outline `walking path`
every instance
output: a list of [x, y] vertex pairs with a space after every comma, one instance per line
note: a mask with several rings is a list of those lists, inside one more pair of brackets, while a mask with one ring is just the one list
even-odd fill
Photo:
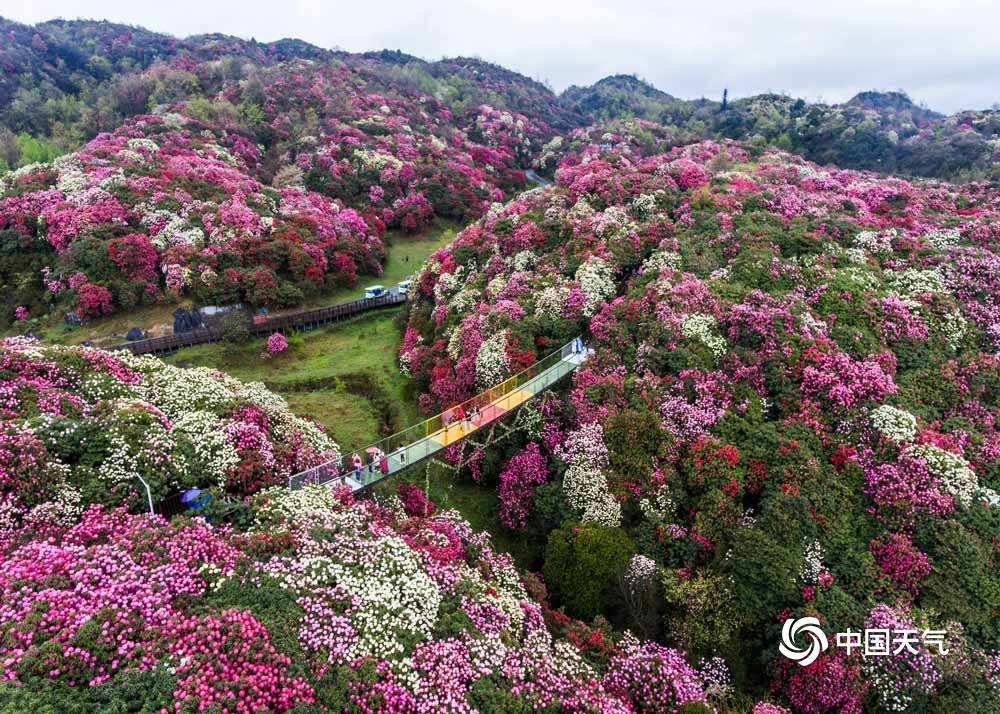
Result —
[[[401, 305], [406, 302], [406, 295], [399, 292], [398, 287], [392, 287], [379, 297], [363, 298], [315, 309], [293, 311], [285, 314], [269, 317], [259, 321], [245, 323], [250, 337], [258, 337], [290, 329], [311, 329], [325, 324], [350, 318], [370, 310]], [[222, 341], [226, 337], [223, 327], [201, 327], [188, 332], [128, 342], [106, 348], [112, 350], [127, 350], [135, 354], [163, 354], [198, 344]]]
[[527, 178], [538, 186], [544, 188], [552, 185], [552, 182], [540, 176], [534, 171], [529, 169], [524, 172], [526, 177]]
[[[337, 482], [348, 485], [355, 491], [365, 488], [435, 454], [518, 408], [576, 369], [593, 352], [584, 346], [582, 338], [577, 338], [520, 373], [488, 389], [472, 398], [412, 427], [373, 444], [361, 451], [345, 453], [341, 458], [327, 462], [289, 477], [289, 488], [299, 488], [307, 484], [330, 484]], [[353, 461], [354, 453], [362, 460], [361, 468], [356, 470]], [[385, 470], [382, 469], [381, 456], [386, 456]]]

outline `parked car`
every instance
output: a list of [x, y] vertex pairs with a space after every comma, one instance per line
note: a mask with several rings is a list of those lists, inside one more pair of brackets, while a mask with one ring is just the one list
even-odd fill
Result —
[[399, 294], [405, 297], [408, 293], [412, 281], [408, 279], [402, 281], [397, 284], [397, 290]]
[[380, 285], [376, 285], [365, 288], [364, 297], [367, 298], [374, 298], [379, 297], [385, 294], [386, 290], [384, 286]]

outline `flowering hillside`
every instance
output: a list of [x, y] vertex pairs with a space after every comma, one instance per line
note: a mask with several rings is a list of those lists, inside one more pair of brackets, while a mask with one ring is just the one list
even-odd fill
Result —
[[[468, 454], [472, 478], [498, 487], [500, 522], [548, 544], [538, 558], [557, 603], [585, 619], [598, 613], [695, 656], [722, 653], [749, 691], [769, 689], [803, 712], [858, 711], [863, 707], [948, 711], [974, 701], [970, 712], [995, 709], [997, 621], [993, 606], [1000, 594], [996, 568], [1000, 479], [1000, 193], [986, 186], [916, 183], [851, 171], [825, 170], [781, 152], [751, 156], [739, 144], [699, 143], [650, 157], [595, 145], [570, 153], [556, 172], [557, 185], [495, 208], [432, 257], [420, 275], [399, 362], [418, 382], [427, 411], [461, 400], [582, 332], [596, 353], [572, 378], [565, 405], [542, 413], [536, 438], [500, 453]], [[889, 667], [833, 648], [808, 668], [777, 657], [777, 626], [784, 617], [817, 615], [829, 634], [891, 620], [896, 628], [947, 629], [951, 656], [923, 647]]]
[[551, 132], [543, 121], [484, 104], [471, 106], [457, 114], [447, 103], [398, 81], [373, 60], [357, 60], [333, 66], [304, 63], [288, 64], [260, 72], [253, 83], [226, 83], [221, 94], [234, 104], [252, 102], [261, 107], [263, 117], [255, 132], [269, 147], [266, 169], [273, 171], [276, 183], [301, 184], [334, 197], [393, 227], [412, 233], [421, 230], [436, 215], [458, 219], [476, 219], [490, 203], [524, 187], [521, 169]]
[[[564, 134], [596, 122], [637, 119], [660, 123], [683, 144], [704, 139], [732, 138], [795, 151], [814, 161], [846, 167], [944, 178], [995, 177], [1000, 169], [1000, 110], [964, 111], [947, 117], [915, 103], [902, 92], [863, 91], [845, 103], [829, 104], [767, 93], [733, 100], [678, 99], [630, 75], [608, 76], [587, 87], [571, 87], [558, 95], [539, 82], [482, 60], [461, 57], [428, 62], [399, 51], [384, 50], [355, 54], [320, 48], [294, 38], [265, 43], [219, 34], [177, 38], [135, 27], [100, 21], [56, 20], [29, 26], [0, 19], [0, 169], [34, 161], [41, 148], [47, 151], [72, 150], [101, 131], [113, 130], [127, 118], [156, 107], [193, 99], [213, 112], [239, 119], [244, 129], [270, 148], [271, 108], [261, 102], [271, 78], [311, 67], [310, 76], [336, 78], [343, 86], [331, 86], [321, 77], [315, 87], [300, 86], [296, 102], [317, 110], [316, 114], [291, 109], [274, 127], [280, 136], [292, 124], [296, 138], [319, 138], [327, 116], [336, 116], [365, 134], [366, 126], [354, 124], [360, 102], [350, 93], [363, 84], [363, 93], [447, 107], [456, 129], [469, 131], [479, 107], [485, 104]], [[390, 104], [396, 114], [414, 115]]]
[[545, 609], [528, 595], [508, 556], [494, 552], [486, 535], [474, 532], [455, 512], [412, 514], [397, 498], [387, 508], [315, 487], [293, 493], [280, 488], [262, 493], [254, 503], [258, 520], [243, 534], [183, 517], [173, 521], [94, 506], [69, 525], [6, 504], [0, 534], [0, 646], [6, 683], [0, 686], [0, 697], [32, 711], [127, 707], [144, 711], [285, 711], [314, 705], [319, 712], [480, 712], [540, 710], [620, 712], [663, 711], [685, 704], [704, 704], [725, 686], [725, 671], [713, 660], [696, 669], [677, 651], [627, 636], [615, 644], [596, 631], [589, 641], [605, 646], [602, 655], [587, 657], [567, 640], [552, 636]]
[[71, 524], [87, 504], [128, 504], [143, 509], [147, 500], [137, 478], [147, 481], [155, 501], [178, 494], [182, 489], [196, 486], [239, 497], [287, 480], [289, 475], [339, 454], [338, 446], [313, 423], [292, 415], [284, 401], [258, 383], [244, 383], [215, 370], [200, 368], [184, 369], [167, 365], [156, 358], [84, 348], [48, 346], [24, 337], [0, 340], [0, 485], [5, 509], [29, 509], [33, 517]]
[[42, 283], [53, 299], [71, 301], [84, 319], [187, 292], [211, 304], [243, 300], [256, 305], [290, 305], [301, 301], [304, 290], [337, 283], [352, 284], [358, 273], [380, 274], [384, 251], [378, 233], [356, 212], [298, 187], [267, 188], [250, 175], [259, 160], [258, 148], [240, 136], [212, 132], [182, 115], [137, 117], [113, 133], [100, 135], [79, 151], [46, 164], [26, 166], [0, 179], [0, 234], [27, 254], [35, 253], [42, 275], [21, 274], [19, 283], [24, 298], [43, 306]]

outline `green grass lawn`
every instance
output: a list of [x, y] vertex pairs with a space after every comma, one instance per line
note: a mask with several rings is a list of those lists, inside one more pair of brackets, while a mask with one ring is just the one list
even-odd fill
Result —
[[242, 380], [264, 382], [273, 390], [285, 396], [293, 410], [300, 415], [312, 418], [323, 424], [344, 449], [362, 447], [386, 435], [380, 432], [380, 417], [376, 404], [365, 395], [353, 392], [351, 383], [363, 374], [376, 385], [397, 410], [391, 428], [403, 428], [419, 419], [408, 388], [408, 380], [399, 372], [396, 360], [401, 336], [395, 319], [402, 309], [393, 309], [369, 314], [349, 321], [298, 334], [290, 339], [290, 347], [285, 353], [268, 359], [260, 357], [265, 350], [265, 339], [258, 339], [234, 345], [219, 343], [194, 346], [169, 355], [164, 360], [179, 366], [208, 366], [218, 368]]

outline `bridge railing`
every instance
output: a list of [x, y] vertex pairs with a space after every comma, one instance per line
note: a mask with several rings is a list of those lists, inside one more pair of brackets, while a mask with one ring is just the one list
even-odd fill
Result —
[[[548, 386], [575, 369], [575, 364], [563, 361], [582, 348], [582, 343], [574, 339], [522, 371], [489, 388], [469, 399], [419, 423], [371, 444], [362, 451], [345, 453], [338, 459], [325, 462], [290, 477], [289, 488], [296, 489], [308, 484], [324, 483], [343, 476], [351, 476], [354, 470], [353, 455], [357, 452], [363, 463], [362, 480], [374, 476], [374, 481], [382, 477], [374, 460], [382, 453], [399, 464], [404, 457], [411, 463], [421, 459], [424, 455], [407, 455], [407, 448], [444, 430], [446, 425], [463, 421], [453, 417], [460, 408], [467, 420], [471, 420], [475, 412], [481, 416], [474, 424], [477, 429], [500, 414], [491, 415], [482, 412], [493, 404], [503, 408], [503, 398], [511, 395], [526, 386], [555, 367], [559, 366], [540, 387]], [[438, 449], [428, 443], [428, 453]]]

